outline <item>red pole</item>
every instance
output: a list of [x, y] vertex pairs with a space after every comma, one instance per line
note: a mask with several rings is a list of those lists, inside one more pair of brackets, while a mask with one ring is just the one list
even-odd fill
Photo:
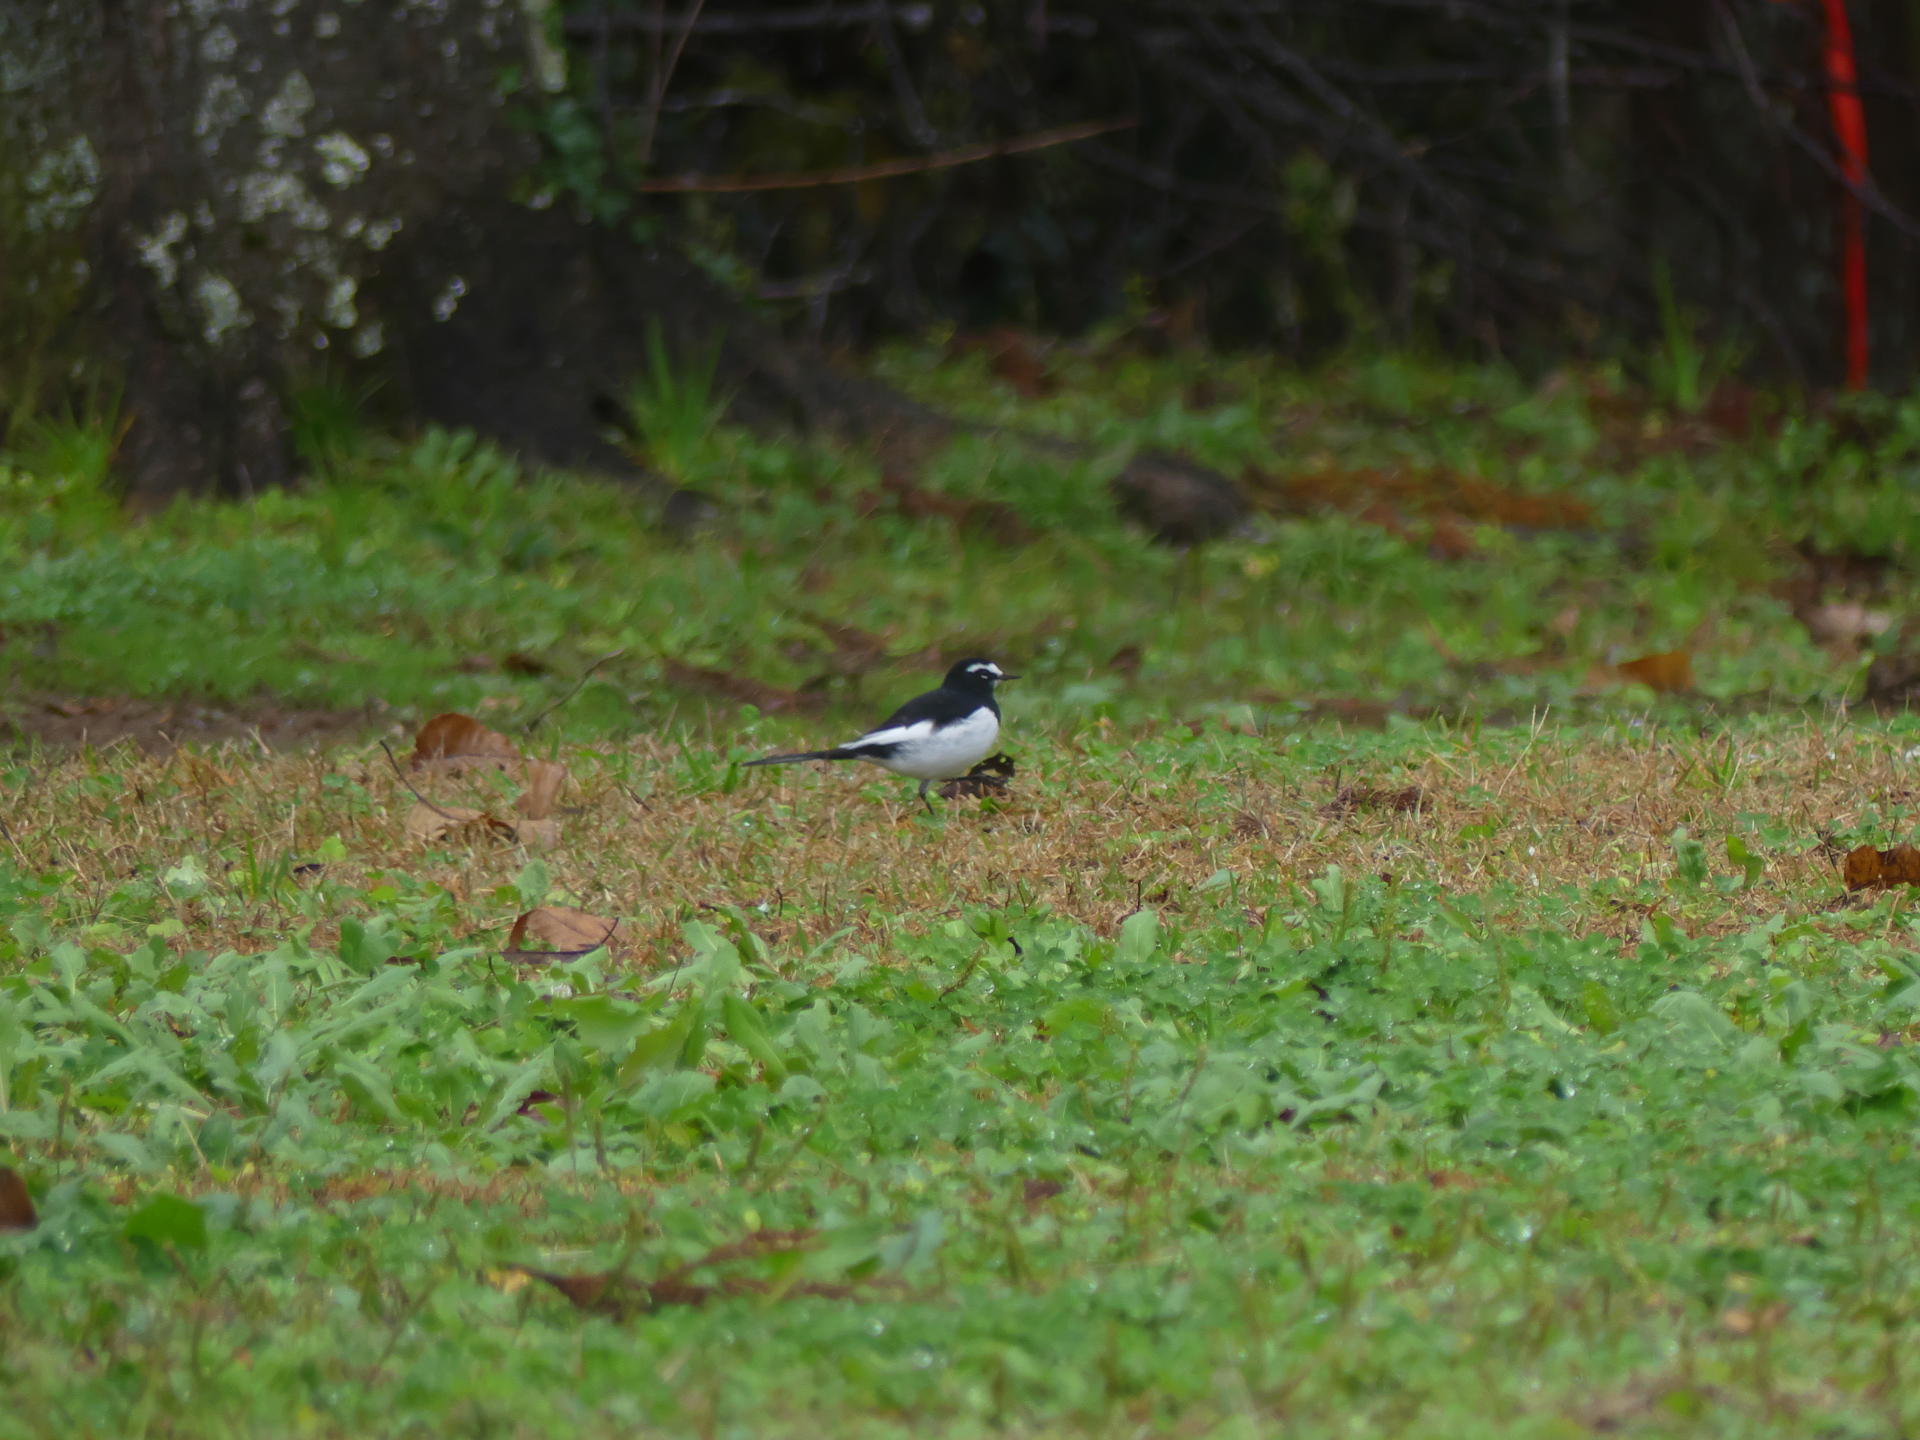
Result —
[[[1858, 92], [1854, 49], [1845, 0], [1824, 0], [1827, 29], [1825, 66], [1829, 87], [1831, 121], [1840, 146], [1842, 172], [1853, 186], [1865, 184], [1867, 177], [1867, 137], [1864, 114]], [[1858, 194], [1850, 190], [1842, 197], [1841, 274], [1847, 319], [1847, 388], [1860, 391], [1867, 386], [1869, 351], [1866, 268], [1863, 207]]]

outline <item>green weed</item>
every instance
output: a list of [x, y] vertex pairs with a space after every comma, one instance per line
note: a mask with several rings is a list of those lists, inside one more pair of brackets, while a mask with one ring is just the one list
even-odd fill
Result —
[[[1595, 665], [1684, 645], [1708, 697], [1794, 704], [1858, 685], [1857, 657], [1818, 646], [1777, 592], [1800, 564], [1794, 545], [1904, 560], [1916, 549], [1920, 426], [1901, 405], [1850, 423], [1783, 415], [1772, 432], [1676, 449], [1607, 409], [1620, 403], [1606, 376], [1526, 390], [1506, 371], [1440, 372], [1389, 359], [1307, 380], [1254, 361], [1117, 359], [1066, 350], [1054, 357], [1058, 395], [1021, 401], [976, 367], [906, 350], [886, 358], [885, 375], [990, 427], [927, 459], [912, 481], [938, 504], [898, 502], [860, 454], [713, 429], [711, 382], [662, 366], [652, 383], [666, 387], [650, 443], [717, 499], [723, 521], [692, 543], [656, 528], [619, 488], [527, 470], [471, 436], [432, 433], [406, 444], [354, 438], [339, 401], [307, 405], [302, 433], [323, 478], [246, 503], [189, 501], [138, 522], [116, 517], [92, 466], [9, 471], [0, 626], [16, 688], [69, 694], [204, 697], [231, 702], [264, 692], [306, 705], [359, 706], [374, 698], [408, 715], [488, 703], [532, 709], [566, 693], [589, 663], [620, 651], [595, 677], [598, 725], [652, 727], [703, 703], [676, 666], [735, 671], [763, 685], [859, 709], [916, 685], [956, 648], [996, 650], [1021, 663], [1033, 705], [1131, 718], [1246, 706], [1282, 715], [1336, 701], [1457, 711], [1587, 705]], [[1323, 501], [1263, 515], [1245, 533], [1186, 556], [1155, 545], [1119, 521], [1104, 487], [1129, 452], [1147, 446], [1180, 449], [1231, 474], [1321, 486]], [[1382, 526], [1363, 494], [1343, 502], [1342, 475], [1456, 474], [1512, 492], [1578, 499], [1594, 517], [1585, 530], [1524, 529], [1468, 518], [1445, 551], [1417, 506]], [[1004, 421], [1074, 440], [1085, 458], [1065, 458], [990, 428]], [[1897, 618], [1910, 603], [1911, 583], [1899, 562], [1866, 600]], [[1019, 518], [1020, 534], [952, 519], [983, 503]]]
[[727, 411], [726, 399], [716, 394], [713, 385], [720, 352], [718, 340], [701, 352], [676, 358], [669, 354], [660, 325], [655, 320], [647, 336], [648, 368], [627, 390], [627, 408], [644, 461], [683, 486], [708, 482], [716, 467], [711, 442]]
[[[1379, 735], [1027, 735], [1012, 808], [954, 808], [921, 822], [897, 785], [804, 780], [729, 789], [696, 752], [645, 744], [563, 752], [585, 805], [545, 859], [487, 842], [417, 851], [397, 837], [410, 798], [378, 756], [72, 760], [16, 777], [7, 830], [22, 841], [0, 874], [0, 1127], [37, 1200], [40, 1227], [0, 1239], [11, 1433], [440, 1433], [1065, 1434], [1278, 1426], [1309, 1434], [1870, 1434], [1916, 1419], [1898, 1373], [1920, 1277], [1906, 1223], [1920, 1206], [1911, 919], [1899, 899], [1837, 912], [1817, 832], [1849, 805], [1856, 837], [1905, 833], [1913, 814], [1894, 784], [1913, 731], [1767, 724], [1726, 732], [1750, 766], [1710, 789], [1688, 788], [1690, 735], [1649, 726], [1456, 734], [1404, 725]], [[507, 921], [540, 901], [600, 906], [624, 921], [617, 948], [541, 965], [500, 955]], [[1332, 815], [1318, 803], [1330, 769], [1422, 786], [1420, 810]], [[1672, 859], [1646, 868], [1641, 844], [1685, 814]], [[1492, 848], [1438, 838], [1494, 813]], [[1801, 819], [1772, 815], [1778, 783], [1806, 798]]]
[[[1920, 1293], [1916, 929], [1905, 894], [1843, 898], [1835, 858], [1910, 837], [1914, 726], [1792, 708], [1848, 693], [1867, 654], [1808, 631], [1808, 605], [1876, 607], [1893, 658], [1912, 605], [1920, 406], [1888, 400], [1702, 440], [1603, 372], [1525, 386], [1508, 370], [1442, 371], [1394, 356], [1303, 378], [1258, 361], [1134, 356], [1117, 343], [1051, 353], [1055, 394], [1022, 399], [974, 359], [903, 348], [882, 370], [981, 428], [888, 486], [862, 454], [715, 429], [710, 382], [672, 372], [659, 434], [725, 513], [701, 538], [656, 533], [621, 489], [531, 470], [468, 434], [358, 440], [337, 398], [302, 411], [315, 480], [244, 503], [185, 502], [139, 521], [111, 510], [78, 435], [63, 462], [4, 472], [0, 624], [24, 741], [0, 795], [0, 1130], [41, 1221], [0, 1238], [7, 1434], [796, 1434], [1805, 1435], [1898, 1433], [1920, 1421], [1903, 1374]], [[416, 796], [511, 814], [507, 779], [401, 780], [382, 751], [34, 749], [32, 695], [277, 697], [351, 707], [403, 749], [413, 718], [468, 707], [570, 769], [556, 846], [537, 855], [468, 827], [423, 844], [405, 829]], [[743, 772], [741, 759], [873, 716], [962, 648], [1017, 661], [1006, 736], [1020, 766], [1009, 796], [922, 815], [907, 785], [873, 772]], [[1141, 447], [1175, 447], [1242, 478], [1267, 506], [1243, 535], [1182, 555], [1119, 521], [1105, 482]], [[1612, 659], [1688, 648], [1704, 693], [1655, 707], [1593, 680]], [[610, 948], [542, 958], [513, 938], [515, 917], [542, 903], [620, 920]], [[1558, 530], [1500, 519], [1548, 495], [1586, 507]], [[702, 671], [746, 677], [765, 706], [700, 691]], [[1496, 491], [1510, 511], [1437, 516], [1431, 505]], [[1787, 712], [1715, 721], [1701, 699]], [[1072, 441], [1070, 460], [997, 426]]]

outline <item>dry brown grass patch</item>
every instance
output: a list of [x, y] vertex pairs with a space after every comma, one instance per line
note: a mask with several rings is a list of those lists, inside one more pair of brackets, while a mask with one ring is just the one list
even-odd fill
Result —
[[[637, 965], [657, 964], [673, 950], [684, 917], [739, 909], [769, 941], [800, 950], [843, 930], [881, 947], [894, 927], [1012, 902], [1041, 904], [1106, 934], [1148, 897], [1179, 914], [1210, 875], [1230, 869], [1245, 887], [1285, 890], [1334, 866], [1474, 894], [1502, 885], [1513, 924], [1530, 920], [1529, 895], [1672, 876], [1677, 827], [1706, 842], [1715, 873], [1728, 872], [1722, 841], [1760, 817], [1804, 837], [1769, 854], [1760, 884], [1728, 896], [1712, 925], [1734, 927], [1782, 909], [1822, 904], [1840, 894], [1839, 856], [1819, 837], [1852, 830], [1913, 798], [1896, 738], [1840, 723], [1810, 722], [1729, 739], [1666, 730], [1643, 740], [1624, 726], [1610, 740], [1540, 728], [1516, 748], [1441, 737], [1421, 741], [1397, 765], [1337, 780], [1294, 760], [1283, 736], [1253, 748], [1173, 747], [1184, 764], [1156, 773], [1164, 741], [1106, 767], [1067, 745], [1032, 739], [1005, 800], [948, 802], [936, 820], [923, 819], [908, 787], [856, 769], [803, 770], [724, 793], [691, 789], [679, 750], [651, 738], [564, 753], [578, 806], [544, 855], [558, 898], [592, 913], [621, 918]], [[156, 758], [130, 748], [58, 759], [15, 794], [4, 816], [16, 860], [33, 872], [62, 871], [70, 893], [90, 897], [92, 922], [111, 923], [113, 889], [198, 854], [214, 880], [205, 896], [178, 904], [182, 945], [248, 951], [276, 941], [295, 921], [300, 889], [391, 885], [447, 895], [477, 936], [503, 935], [519, 910], [510, 888], [530, 856], [523, 847], [476, 832], [423, 847], [404, 828], [414, 801], [377, 750], [279, 755], [233, 741], [202, 753]], [[1646, 909], [1595, 898], [1583, 911], [1588, 928], [1634, 938]], [[249, 895], [247, 873], [283, 856], [309, 867], [273, 893]], [[435, 801], [500, 803], [486, 777], [438, 778]], [[337, 834], [347, 855], [314, 872], [313, 857]], [[332, 914], [318, 914], [314, 943], [329, 944]]]

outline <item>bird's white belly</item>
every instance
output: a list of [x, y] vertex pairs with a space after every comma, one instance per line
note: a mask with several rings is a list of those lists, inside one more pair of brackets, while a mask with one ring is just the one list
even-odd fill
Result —
[[992, 751], [998, 739], [999, 720], [992, 710], [983, 706], [965, 719], [936, 730], [930, 722], [922, 721], [909, 726], [875, 732], [861, 739], [870, 742], [892, 743], [899, 747], [887, 758], [873, 757], [875, 762], [893, 773], [916, 779], [945, 779], [961, 776]]

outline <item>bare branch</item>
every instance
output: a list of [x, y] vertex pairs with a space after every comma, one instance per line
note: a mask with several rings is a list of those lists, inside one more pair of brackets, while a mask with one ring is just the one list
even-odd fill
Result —
[[683, 176], [644, 181], [635, 188], [648, 193], [732, 193], [800, 189], [862, 182], [949, 168], [993, 158], [1052, 147], [1127, 128], [1138, 122], [1130, 118], [1063, 127], [1006, 141], [972, 145], [927, 156], [863, 166], [765, 176]]
[[[922, 30], [932, 21], [932, 8], [929, 4], [883, 5], [825, 5], [802, 10], [778, 10], [766, 13], [724, 12], [700, 15], [691, 29], [702, 35], [738, 35], [856, 27], [875, 23], [883, 17], [895, 20], [911, 30]], [[606, 17], [611, 30], [625, 33], [667, 33], [677, 24], [656, 14], [635, 11], [618, 13]], [[592, 40], [601, 23], [596, 16], [570, 17], [563, 24], [568, 39]]]

